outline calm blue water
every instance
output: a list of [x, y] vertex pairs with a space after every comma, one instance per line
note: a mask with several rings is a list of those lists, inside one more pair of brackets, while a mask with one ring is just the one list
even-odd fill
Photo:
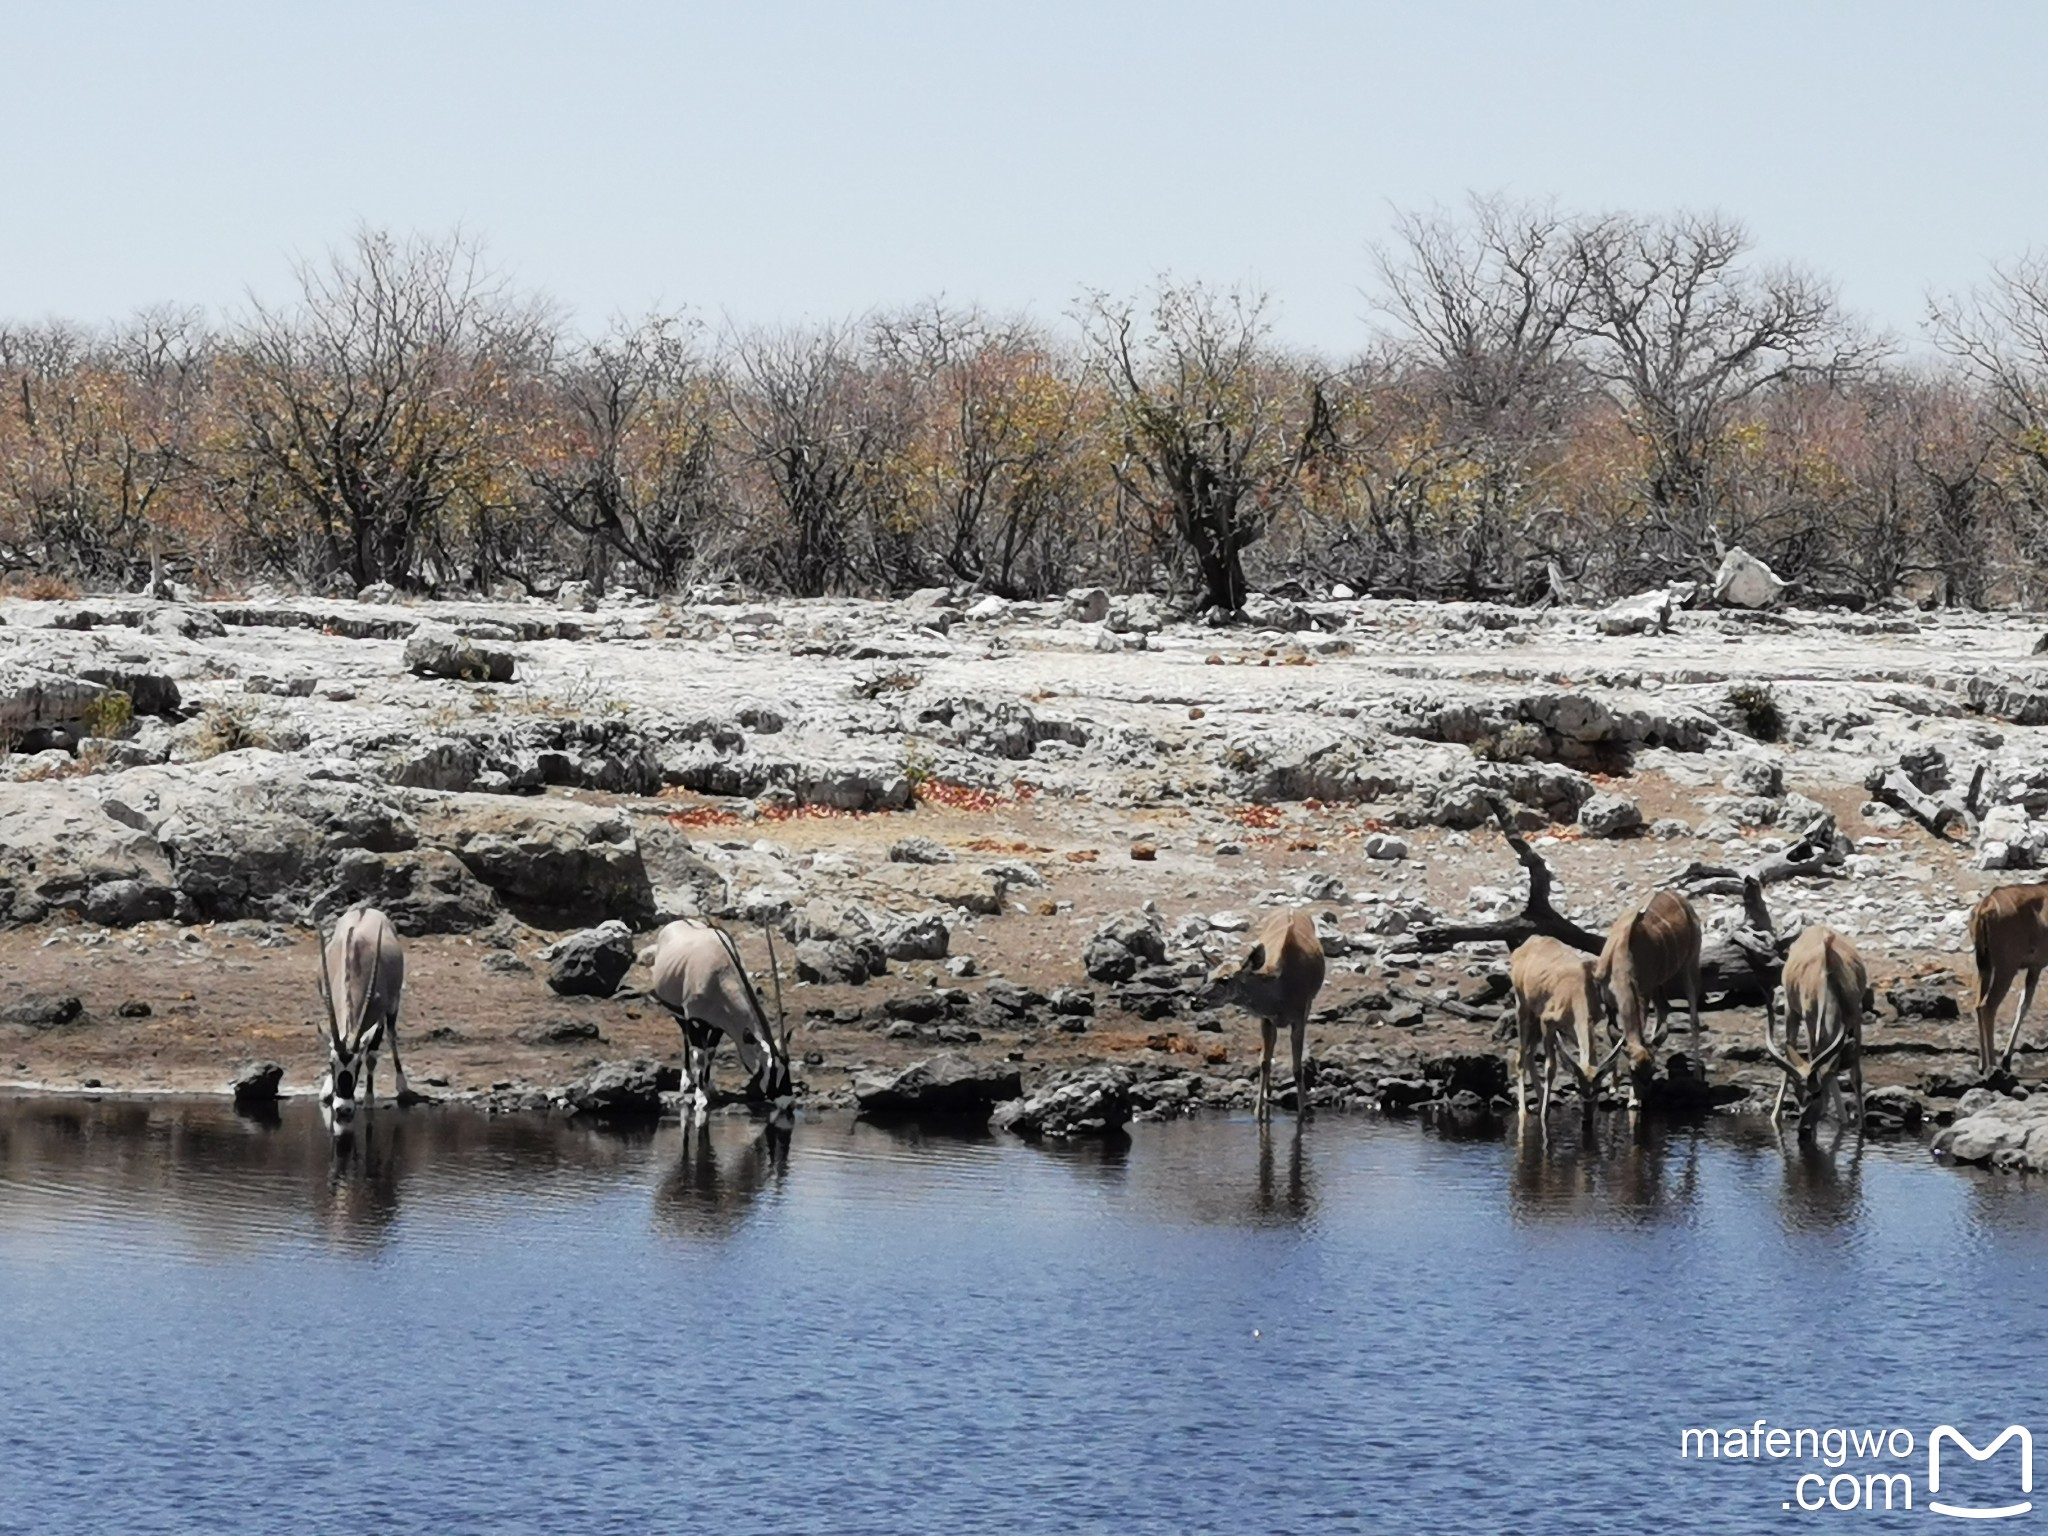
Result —
[[[742, 1119], [635, 1138], [445, 1110], [384, 1111], [339, 1155], [311, 1112], [266, 1130], [211, 1104], [0, 1102], [0, 1527], [11, 1530], [854, 1531], [1743, 1531], [1794, 1526], [1927, 1527], [1924, 1437], [1940, 1421], [1984, 1437], [2015, 1421], [2048, 1436], [2048, 1187], [1936, 1168], [1918, 1146], [1801, 1157], [1752, 1124], [1579, 1142], [1447, 1141], [1419, 1127], [1327, 1116], [1304, 1129], [1215, 1120], [1136, 1129], [1127, 1148], [1050, 1153], [1003, 1142], [921, 1140], [842, 1122], [802, 1123], [783, 1141]], [[1795, 1478], [1816, 1463], [1681, 1460], [1682, 1428], [1752, 1423], [1907, 1428], [1915, 1514], [1785, 1513]], [[1943, 1495], [2007, 1502], [2015, 1468], [1949, 1458]]]

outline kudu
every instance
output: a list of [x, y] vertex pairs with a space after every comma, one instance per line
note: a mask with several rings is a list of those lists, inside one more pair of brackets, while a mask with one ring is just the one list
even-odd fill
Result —
[[[378, 1050], [389, 1042], [400, 1102], [411, 1096], [400, 1058], [397, 1025], [405, 965], [397, 935], [388, 917], [373, 907], [359, 906], [345, 911], [322, 946], [319, 990], [326, 1011], [329, 1066], [320, 1097], [337, 1121], [352, 1116], [359, 1100], [366, 1106], [374, 1102], [374, 1075]], [[340, 977], [340, 997], [337, 1003], [334, 977]]]
[[1591, 1116], [1597, 1104], [1599, 1083], [1613, 1067], [1624, 1042], [1617, 1042], [1596, 1065], [1597, 1033], [1604, 1015], [1594, 959], [1550, 937], [1538, 936], [1526, 940], [1511, 956], [1510, 976], [1517, 1029], [1515, 1072], [1519, 1113], [1525, 1119], [1533, 1086], [1535, 1057], [1540, 1048], [1544, 1063], [1539, 1119], [1546, 1124], [1558, 1064], [1562, 1059], [1575, 1078], [1585, 1115]]
[[1976, 1007], [1981, 1070], [1987, 1075], [1992, 1071], [1997, 1015], [2018, 973], [2026, 972], [2021, 999], [1998, 1066], [2008, 1072], [2022, 1023], [2032, 1005], [2042, 970], [2048, 963], [2048, 884], [1999, 886], [1985, 895], [1973, 908], [1968, 922], [1978, 976]]
[[[1702, 929], [1695, 910], [1685, 898], [1669, 891], [1658, 891], [1641, 907], [1620, 917], [1612, 926], [1595, 967], [1595, 979], [1601, 990], [1610, 1021], [1618, 1020], [1628, 1064], [1630, 1108], [1640, 1109], [1654, 1069], [1654, 1051], [1668, 1035], [1668, 1005], [1664, 993], [1674, 981], [1683, 982], [1690, 1011], [1692, 1054], [1697, 1062], [1700, 1054], [1701, 957]], [[1644, 1037], [1645, 1014], [1654, 1004], [1658, 1029], [1654, 1038]]]
[[1777, 1041], [1770, 1010], [1766, 1010], [1765, 1049], [1784, 1072], [1771, 1119], [1779, 1124], [1788, 1092], [1794, 1097], [1801, 1137], [1810, 1134], [1825, 1111], [1830, 1094], [1839, 1095], [1836, 1073], [1845, 1065], [1851, 1073], [1856, 1103], [1855, 1126], [1863, 1125], [1864, 1099], [1861, 1058], [1863, 1016], [1869, 985], [1863, 960], [1852, 942], [1832, 929], [1818, 924], [1804, 927], [1788, 951], [1782, 971], [1786, 1017], [1784, 1046]]
[[[653, 996], [675, 1017], [684, 1036], [683, 1074], [687, 1111], [710, 1108], [712, 1060], [721, 1034], [731, 1039], [750, 1074], [749, 1090], [772, 1100], [791, 1092], [787, 1024], [772, 1026], [729, 932], [689, 918], [667, 924], [657, 935], [653, 960]], [[775, 976], [779, 1008], [780, 988], [770, 935], [770, 964]]]
[[1307, 1017], [1325, 977], [1325, 958], [1311, 918], [1305, 911], [1271, 913], [1258, 927], [1252, 947], [1242, 961], [1221, 965], [1210, 974], [1209, 998], [1212, 1003], [1235, 1003], [1260, 1018], [1262, 1045], [1256, 1102], [1257, 1118], [1268, 1119], [1270, 1112], [1270, 1077], [1279, 1024], [1285, 1023], [1290, 1031], [1297, 1116], [1307, 1113], [1304, 1052]]

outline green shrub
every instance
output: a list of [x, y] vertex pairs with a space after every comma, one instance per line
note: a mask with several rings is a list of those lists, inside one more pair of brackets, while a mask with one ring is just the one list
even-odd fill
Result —
[[1758, 741], [1773, 742], [1779, 740], [1783, 732], [1784, 722], [1771, 685], [1767, 683], [1746, 682], [1732, 685], [1727, 692], [1727, 700], [1737, 714], [1743, 729]]

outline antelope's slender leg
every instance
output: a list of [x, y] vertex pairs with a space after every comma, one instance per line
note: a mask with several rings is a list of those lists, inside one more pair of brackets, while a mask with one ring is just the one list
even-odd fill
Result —
[[2000, 1061], [2001, 1069], [2009, 1071], [2012, 1058], [2022, 1024], [2033, 1002], [2043, 967], [2039, 964], [2030, 967], [2027, 971], [2020, 1003]]
[[1256, 1103], [1256, 1117], [1263, 1120], [1269, 1117], [1269, 1111], [1271, 1066], [1277, 1041], [1277, 1025], [1273, 1019], [1261, 1018], [1262, 1047]]
[[1701, 1039], [1702, 978], [1699, 965], [1696, 960], [1687, 968], [1688, 1001], [1690, 1012], [1690, 1035], [1693, 1059], [1704, 1075]]
[[401, 1062], [397, 1034], [397, 1011], [395, 1007], [388, 1017], [384, 1032], [390, 1046], [396, 1083], [396, 1097], [401, 1103], [412, 1096]]
[[1295, 1111], [1297, 1118], [1306, 1117], [1309, 1113], [1305, 1077], [1304, 1052], [1307, 1019], [1304, 1015], [1290, 1021], [1290, 1041], [1296, 1097]]
[[1997, 1015], [2018, 972], [1994, 961], [1990, 974], [1980, 977], [1980, 988], [1977, 1011], [1980, 1053], [1980, 1070], [1988, 1074], [1992, 1068], [1995, 1043]]

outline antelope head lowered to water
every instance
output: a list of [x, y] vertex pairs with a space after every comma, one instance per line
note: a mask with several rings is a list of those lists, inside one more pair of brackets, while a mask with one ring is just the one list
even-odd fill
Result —
[[1584, 1114], [1591, 1117], [1598, 1103], [1599, 1084], [1613, 1066], [1625, 1041], [1617, 1041], [1596, 1064], [1597, 1036], [1604, 1014], [1593, 958], [1545, 935], [1527, 939], [1511, 956], [1510, 973], [1518, 1036], [1515, 1067], [1519, 1113], [1526, 1118], [1539, 1047], [1544, 1063], [1539, 1117], [1545, 1124], [1559, 1061], [1569, 1068], [1577, 1084]]
[[[1692, 1055], [1697, 1062], [1700, 1050], [1701, 966], [1702, 929], [1697, 914], [1685, 897], [1660, 889], [1642, 907], [1625, 914], [1614, 923], [1595, 966], [1595, 982], [1602, 988], [1610, 1019], [1619, 1023], [1627, 1055], [1631, 1109], [1640, 1109], [1654, 1069], [1654, 1052], [1668, 1034], [1666, 990], [1675, 982], [1683, 983], [1690, 1012]], [[1654, 1038], [1645, 1034], [1646, 1014], [1654, 1005], [1658, 1027]]]
[[1845, 1065], [1851, 1073], [1856, 1099], [1856, 1127], [1863, 1124], [1864, 1102], [1861, 1060], [1862, 1022], [1869, 986], [1865, 966], [1855, 946], [1841, 934], [1821, 924], [1804, 928], [1787, 953], [1782, 972], [1786, 1018], [1786, 1038], [1782, 1049], [1775, 1038], [1769, 1011], [1766, 1015], [1765, 1049], [1785, 1073], [1771, 1118], [1778, 1123], [1789, 1091], [1794, 1099], [1799, 1133], [1803, 1137], [1812, 1133], [1832, 1094], [1838, 1097], [1837, 1070]]
[[397, 1022], [404, 977], [404, 959], [395, 930], [386, 915], [374, 908], [359, 905], [344, 913], [322, 946], [319, 988], [326, 1014], [329, 1068], [319, 1097], [337, 1122], [352, 1117], [358, 1102], [367, 1106], [374, 1100], [374, 1074], [378, 1050], [389, 1042], [400, 1101], [410, 1096], [399, 1054]]
[[1270, 914], [1257, 929], [1251, 949], [1242, 961], [1223, 964], [1210, 973], [1207, 1004], [1236, 1003], [1260, 1019], [1262, 1030], [1262, 1046], [1256, 1103], [1257, 1118], [1264, 1121], [1270, 1114], [1270, 1077], [1279, 1024], [1289, 1028], [1298, 1116], [1307, 1115], [1304, 1051], [1307, 1018], [1325, 977], [1325, 957], [1309, 913], [1280, 911]]
[[[712, 1061], [720, 1034], [730, 1038], [750, 1076], [749, 1091], [772, 1100], [788, 1095], [792, 1087], [786, 1022], [779, 1031], [769, 1020], [730, 935], [724, 930], [687, 918], [667, 924], [657, 936], [653, 961], [653, 995], [677, 1020], [685, 1039], [683, 1071], [687, 1113], [710, 1105]], [[770, 964], [774, 968], [773, 941], [770, 937]]]

